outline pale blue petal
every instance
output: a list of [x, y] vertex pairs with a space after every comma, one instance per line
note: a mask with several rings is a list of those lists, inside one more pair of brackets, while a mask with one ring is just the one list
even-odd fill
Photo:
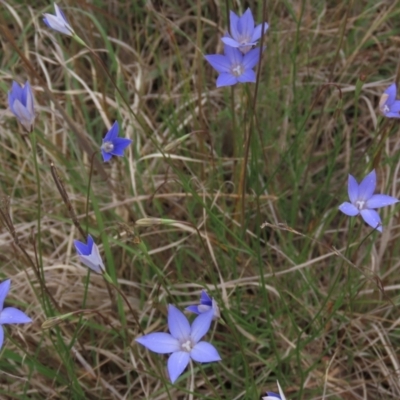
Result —
[[0, 311], [3, 310], [4, 304], [5, 299], [9, 291], [11, 283], [11, 279], [7, 279], [0, 284]]
[[188, 320], [184, 314], [178, 309], [172, 305], [168, 305], [168, 325], [171, 335], [175, 338], [179, 340], [186, 340], [189, 338], [191, 330]]
[[382, 232], [381, 219], [378, 213], [374, 210], [371, 210], [365, 209], [360, 212], [363, 219], [368, 225], [375, 229], [375, 227], [378, 231]]
[[116, 137], [117, 139], [119, 132], [119, 126], [118, 121], [115, 121], [114, 123], [103, 139], [103, 143], [106, 142], [113, 142]]
[[159, 332], [151, 333], [135, 339], [135, 341], [139, 343], [144, 346], [150, 350], [159, 354], [165, 354], [180, 351], [180, 346], [179, 341], [167, 333]]
[[201, 291], [200, 302], [201, 304], [205, 304], [211, 306], [212, 306], [212, 299], [205, 290], [203, 290]]
[[44, 16], [43, 20], [47, 26], [56, 31], [67, 35], [72, 36], [72, 28], [67, 24], [66, 24], [64, 20], [57, 17], [51, 14], [46, 13], [42, 15]]
[[389, 113], [393, 113], [397, 115], [400, 111], [400, 101], [398, 100], [397, 100], [390, 106], [390, 110]]
[[102, 148], [101, 151], [101, 152], [103, 159], [104, 162], [108, 162], [112, 157], [112, 154], [103, 150]]
[[384, 114], [387, 118], [400, 118], [400, 113], [398, 112], [392, 112], [390, 111]]
[[216, 86], [218, 87], [229, 86], [235, 85], [238, 81], [236, 77], [233, 75], [229, 73], [221, 73], [218, 77], [216, 82]]
[[13, 307], [7, 307], [3, 309], [3, 310], [0, 314], [0, 325], [6, 324], [10, 324], [27, 323], [32, 322], [31, 318], [30, 318], [23, 312]]
[[77, 240], [74, 240], [74, 242], [75, 248], [78, 254], [81, 255], [87, 256], [91, 253], [94, 242], [91, 236], [92, 235], [88, 235], [88, 244], [86, 244]]
[[366, 208], [374, 209], [383, 207], [391, 205], [396, 203], [400, 201], [399, 200], [391, 196], [382, 194], [376, 194], [371, 197], [366, 203]]
[[388, 95], [388, 97], [386, 103], [389, 107], [394, 103], [397, 93], [397, 88], [395, 83], [394, 83], [387, 88], [384, 92], [384, 93]]
[[111, 154], [117, 156], [123, 156], [125, 148], [129, 146], [132, 142], [133, 141], [127, 138], [117, 138], [113, 140], [114, 149], [112, 150]]
[[251, 42], [256, 42], [261, 38], [262, 34], [263, 27], [264, 25], [264, 34], [266, 33], [269, 27], [268, 23], [263, 23], [265, 24], [260, 24], [256, 26], [253, 33], [251, 38]]
[[263, 395], [262, 400], [272, 400], [281, 399], [280, 395], [277, 394], [273, 392], [266, 392], [266, 395], [268, 396], [264, 396]]
[[1, 350], [4, 340], [4, 330], [2, 326], [0, 324], [0, 348]]
[[357, 201], [358, 197], [358, 184], [356, 180], [353, 176], [349, 174], [348, 181], [348, 195], [350, 200], [353, 204]]
[[355, 216], [359, 214], [359, 211], [357, 207], [350, 203], [346, 202], [344, 202], [339, 206], [339, 210], [343, 212], [345, 214], [349, 216]]
[[228, 59], [230, 64], [230, 68], [233, 66], [239, 65], [243, 63], [243, 55], [239, 49], [228, 46], [226, 44], [224, 47], [224, 52]]
[[256, 82], [256, 76], [255, 72], [251, 69], [247, 69], [249, 70], [245, 70], [241, 75], [237, 77], [237, 80], [242, 83], [249, 82]]
[[254, 25], [255, 25], [253, 16], [251, 11], [249, 7], [245, 12], [240, 18], [238, 22], [238, 31], [241, 33], [242, 37], [246, 37], [250, 40], [253, 34], [254, 30]]
[[215, 347], [209, 343], [203, 341], [198, 343], [193, 347], [193, 348], [190, 354], [191, 358], [195, 361], [204, 363], [205, 362], [211, 362], [220, 361], [221, 359]]
[[198, 307], [199, 306], [193, 305], [186, 307], [185, 310], [192, 312], [196, 314], [200, 314]]
[[169, 376], [172, 383], [174, 383], [177, 379], [180, 376], [187, 366], [190, 360], [190, 358], [189, 353], [181, 351], [177, 351], [179, 352], [175, 352], [169, 357], [167, 365], [168, 369]]
[[209, 309], [211, 310], [201, 314], [196, 318], [192, 324], [191, 329], [191, 337], [194, 343], [195, 343], [199, 342], [202, 337], [207, 333], [210, 327], [213, 317], [214, 313], [213, 309]]
[[26, 108], [19, 100], [15, 100], [13, 106], [15, 113], [16, 116], [19, 122], [23, 125], [26, 130], [30, 132], [34, 121], [34, 115], [30, 114], [28, 110]]
[[248, 69], [252, 69], [259, 61], [260, 57], [260, 48], [256, 48], [249, 51], [249, 52], [245, 54], [243, 60], [243, 64], [246, 70]]
[[231, 47], [237, 48], [241, 46], [241, 44], [235, 40], [229, 37], [222, 37], [221, 39], [223, 43]]
[[238, 28], [239, 17], [232, 11], [230, 11], [230, 33], [234, 39], [238, 39], [240, 35], [240, 31], [239, 33]]
[[221, 55], [206, 55], [205, 58], [217, 72], [222, 73], [226, 73], [230, 71], [231, 65], [230, 61], [227, 56]]
[[365, 201], [369, 199], [372, 196], [376, 186], [376, 174], [375, 170], [373, 170], [363, 179], [358, 188], [358, 200]]

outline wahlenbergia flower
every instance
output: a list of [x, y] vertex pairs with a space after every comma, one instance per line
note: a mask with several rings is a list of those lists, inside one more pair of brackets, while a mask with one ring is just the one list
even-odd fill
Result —
[[216, 83], [217, 87], [228, 86], [234, 85], [239, 82], [243, 83], [246, 82], [256, 82], [256, 75], [253, 69], [258, 62], [260, 57], [260, 49], [258, 48], [253, 49], [244, 55], [236, 48], [225, 45], [224, 50], [225, 55], [216, 54], [214, 55], [206, 55], [205, 58], [220, 75], [218, 77]]
[[92, 237], [89, 234], [88, 237], [87, 244], [81, 242], [77, 240], [74, 240], [74, 244], [80, 260], [82, 263], [95, 272], [101, 274], [105, 273], [105, 268], [99, 252], [99, 250]]
[[356, 179], [351, 175], [349, 175], [348, 182], [348, 193], [350, 201], [342, 203], [339, 207], [340, 211], [349, 216], [355, 216], [360, 214], [366, 223], [378, 231], [382, 232], [381, 220], [379, 214], [374, 210], [376, 209], [397, 203], [399, 200], [389, 195], [377, 194], [373, 194], [376, 186], [376, 173], [373, 169], [362, 181], [358, 186]]
[[279, 391], [279, 394], [277, 394], [273, 392], [266, 392], [266, 396], [262, 397], [262, 400], [275, 400], [279, 399], [282, 400], [286, 400], [286, 398], [282, 390], [278, 381], [277, 382], [278, 387]]
[[16, 117], [21, 124], [28, 132], [32, 131], [35, 118], [34, 105], [34, 99], [32, 91], [28, 80], [23, 88], [17, 83], [13, 81], [11, 89], [8, 94], [8, 98], [9, 106], [12, 112]]
[[257, 41], [261, 38], [262, 34], [266, 32], [269, 26], [268, 23], [260, 24], [255, 27], [254, 18], [249, 7], [244, 14], [240, 17], [232, 11], [230, 11], [230, 34], [228, 33], [221, 39], [225, 44], [231, 47], [237, 48], [244, 53], [246, 53], [250, 50], [252, 46], [257, 44]]
[[211, 308], [213, 311], [213, 318], [216, 319], [220, 317], [220, 311], [218, 306], [215, 300], [209, 296], [205, 290], [202, 290], [201, 293], [200, 300], [200, 304], [198, 305], [193, 305], [186, 307], [186, 310], [194, 313], [199, 315], [205, 312], [208, 312]]
[[127, 146], [129, 146], [132, 141], [131, 139], [123, 138], [118, 137], [119, 131], [119, 126], [116, 120], [113, 125], [106, 135], [103, 139], [103, 143], [101, 147], [101, 151], [103, 158], [104, 162], [109, 161], [113, 155], [116, 156], [123, 156], [124, 150]]
[[380, 99], [379, 106], [381, 113], [385, 116], [389, 118], [400, 118], [400, 101], [396, 99], [397, 92], [397, 88], [395, 82], [385, 90]]
[[9, 291], [11, 283], [10, 279], [3, 281], [0, 285], [0, 350], [2, 346], [4, 339], [4, 330], [2, 325], [8, 324], [12, 324], [27, 323], [32, 322], [31, 318], [30, 318], [23, 312], [13, 307], [8, 307], [4, 308], [4, 302], [7, 295]]
[[161, 354], [165, 354], [172, 353], [169, 358], [167, 364], [169, 376], [172, 383], [181, 375], [191, 359], [201, 363], [218, 361], [222, 360], [214, 346], [206, 342], [199, 340], [208, 332], [213, 316], [213, 310], [198, 315], [190, 327], [189, 321], [182, 312], [172, 305], [168, 305], [168, 325], [170, 333], [157, 332], [148, 334], [136, 339], [136, 341], [152, 351]]
[[67, 20], [64, 14], [57, 4], [54, 4], [55, 11], [56, 15], [54, 15], [47, 13], [43, 14], [44, 17], [43, 20], [47, 26], [59, 32], [67, 35], [72, 36], [74, 35], [74, 31], [67, 21]]

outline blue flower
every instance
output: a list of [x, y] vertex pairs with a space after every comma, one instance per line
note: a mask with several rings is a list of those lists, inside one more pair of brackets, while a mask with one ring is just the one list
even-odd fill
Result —
[[118, 138], [119, 130], [119, 126], [116, 120], [113, 125], [106, 135], [103, 139], [103, 143], [101, 147], [101, 151], [103, 158], [104, 162], [109, 161], [113, 155], [116, 156], [123, 156], [124, 149], [131, 144], [132, 140], [125, 138]]
[[211, 308], [213, 311], [213, 318], [216, 319], [220, 317], [220, 311], [218, 306], [215, 300], [209, 296], [205, 290], [202, 290], [201, 293], [200, 300], [200, 304], [198, 305], [193, 305], [186, 307], [186, 310], [194, 313], [199, 315], [205, 312], [208, 312]]
[[161, 332], [147, 334], [135, 340], [152, 351], [161, 354], [165, 354], [172, 353], [168, 360], [168, 371], [171, 382], [174, 383], [184, 370], [191, 359], [200, 363], [209, 362], [220, 361], [221, 359], [215, 347], [208, 343], [200, 340], [209, 330], [213, 316], [212, 310], [201, 314], [195, 319], [191, 326], [183, 313], [171, 304], [168, 308], [168, 325], [170, 334]]
[[373, 169], [362, 181], [358, 186], [356, 179], [351, 175], [349, 175], [348, 182], [348, 195], [351, 202], [343, 202], [338, 209], [348, 216], [355, 216], [360, 214], [363, 219], [369, 226], [382, 232], [381, 220], [378, 213], [374, 210], [376, 209], [397, 203], [399, 200], [389, 195], [373, 194], [376, 186], [376, 173]]
[[92, 237], [89, 234], [88, 237], [87, 244], [81, 242], [77, 240], [74, 240], [74, 244], [80, 260], [82, 263], [95, 272], [101, 274], [105, 273], [105, 268], [99, 252], [99, 250]]
[[219, 76], [216, 83], [217, 87], [228, 86], [234, 85], [239, 82], [243, 83], [246, 82], [256, 82], [256, 75], [253, 69], [259, 60], [260, 54], [260, 49], [258, 48], [251, 50], [244, 55], [236, 48], [225, 45], [224, 50], [225, 55], [206, 55], [205, 58], [220, 75]]
[[230, 34], [226, 32], [225, 36], [220, 39], [227, 45], [231, 47], [237, 48], [244, 53], [246, 53], [250, 50], [252, 46], [257, 44], [257, 41], [261, 38], [262, 34], [266, 32], [269, 27], [268, 23], [260, 24], [255, 27], [254, 19], [251, 10], [248, 8], [244, 14], [240, 17], [230, 10]]
[[8, 100], [9, 106], [12, 112], [16, 117], [21, 124], [28, 132], [32, 131], [35, 118], [34, 105], [34, 99], [32, 91], [28, 80], [23, 88], [17, 83], [13, 81], [11, 89], [8, 94]]
[[9, 291], [11, 283], [11, 279], [7, 279], [9, 280], [3, 281], [0, 285], [0, 350], [2, 346], [4, 339], [4, 330], [2, 325], [9, 324], [29, 323], [33, 321], [30, 318], [23, 312], [13, 307], [8, 307], [4, 308], [4, 302], [7, 295]]
[[44, 16], [43, 20], [47, 26], [53, 29], [58, 32], [71, 36], [75, 35], [74, 34], [74, 31], [67, 21], [67, 20], [64, 14], [57, 4], [54, 4], [56, 15], [46, 13], [42, 15]]
[[385, 116], [389, 118], [400, 118], [400, 101], [396, 99], [397, 92], [397, 88], [395, 82], [385, 90], [380, 99], [379, 106], [381, 113]]
[[277, 382], [278, 387], [279, 391], [279, 394], [277, 394], [273, 392], [266, 392], [266, 396], [262, 397], [262, 400], [278, 400], [276, 399], [282, 400], [286, 400], [286, 398], [282, 390], [278, 381]]

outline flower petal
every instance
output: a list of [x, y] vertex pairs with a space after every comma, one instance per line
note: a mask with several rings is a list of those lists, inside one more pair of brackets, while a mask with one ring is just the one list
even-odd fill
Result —
[[238, 81], [236, 77], [233, 75], [229, 73], [221, 73], [218, 77], [216, 82], [216, 86], [218, 87], [229, 86], [235, 85]]
[[108, 162], [112, 157], [112, 154], [103, 150], [102, 148], [101, 151], [101, 152], [103, 159], [104, 162]]
[[241, 34], [242, 37], [247, 37], [249, 41], [252, 36], [254, 31], [254, 25], [255, 25], [253, 16], [251, 11], [249, 7], [245, 12], [239, 19], [238, 24], [237, 23], [238, 30]]
[[251, 69], [247, 69], [249, 70], [245, 70], [241, 75], [237, 77], [237, 80], [242, 83], [249, 82], [256, 82], [256, 76], [255, 72]]
[[179, 352], [175, 352], [169, 357], [167, 365], [168, 369], [169, 376], [172, 383], [174, 383], [176, 380], [182, 373], [187, 366], [190, 360], [190, 358], [189, 353], [181, 351], [177, 351]]
[[243, 64], [246, 70], [248, 69], [252, 69], [259, 61], [260, 57], [260, 48], [255, 48], [246, 53], [243, 59]]
[[9, 291], [11, 283], [11, 279], [7, 279], [0, 284], [0, 313], [4, 306], [4, 301]]
[[375, 170], [373, 170], [362, 180], [358, 188], [358, 200], [362, 201], [366, 201], [372, 196], [374, 191], [375, 191], [376, 185], [376, 174]]
[[201, 293], [200, 299], [200, 303], [203, 304], [207, 305], [212, 306], [212, 299], [205, 290], [202, 290]]
[[144, 346], [150, 350], [159, 354], [164, 354], [176, 352], [180, 351], [180, 346], [179, 341], [167, 333], [159, 332], [151, 333], [135, 339], [135, 341], [139, 343]]
[[224, 36], [226, 37], [222, 37], [221, 39], [223, 43], [231, 47], [237, 48], [241, 46], [241, 44], [235, 40], [230, 37]]
[[257, 42], [261, 37], [263, 32], [265, 34], [267, 31], [269, 27], [268, 23], [265, 22], [264, 24], [260, 24], [256, 26], [253, 33], [251, 38], [251, 42]]
[[111, 153], [113, 155], [118, 156], [122, 156], [124, 155], [124, 151], [132, 142], [132, 140], [127, 138], [116, 138], [113, 140], [114, 148]]
[[169, 330], [171, 334], [174, 338], [179, 340], [184, 339], [188, 339], [191, 331], [189, 322], [185, 315], [178, 309], [172, 305], [168, 305], [168, 324]]
[[116, 137], [117, 139], [119, 132], [119, 126], [118, 121], [115, 121], [114, 123], [103, 139], [103, 143], [109, 141], [113, 142]]
[[224, 52], [229, 61], [230, 65], [229, 66], [229, 72], [231, 68], [231, 67], [239, 65], [243, 63], [243, 55], [239, 49], [225, 45], [224, 48]]
[[390, 109], [389, 113], [399, 114], [400, 110], [400, 100], [396, 100], [390, 107]]
[[187, 307], [184, 309], [190, 312], [192, 312], [196, 314], [200, 314], [200, 312], [197, 305], [192, 305]]
[[353, 176], [349, 174], [348, 181], [348, 195], [351, 203], [353, 204], [357, 201], [358, 197], [358, 184], [356, 180]]
[[0, 325], [6, 324], [10, 324], [27, 323], [32, 322], [32, 319], [28, 317], [25, 313], [13, 307], [7, 307], [3, 309], [3, 310], [0, 314]]
[[363, 219], [367, 224], [373, 228], [378, 230], [378, 231], [382, 232], [381, 219], [378, 213], [374, 210], [365, 209], [360, 212]]
[[230, 71], [231, 64], [229, 59], [224, 55], [206, 55], [205, 58], [217, 72], [222, 73], [226, 73]]
[[286, 400], [286, 398], [279, 383], [279, 381], [277, 381], [277, 383], [280, 395], [281, 400]]
[[382, 194], [376, 194], [371, 197], [366, 203], [366, 208], [373, 209], [379, 208], [391, 205], [396, 203], [400, 201], [399, 200], [391, 196]]
[[0, 324], [0, 348], [1, 350], [4, 340], [4, 330], [2, 326]]
[[238, 26], [239, 18], [237, 14], [232, 11], [230, 11], [230, 33], [234, 39], [238, 39], [240, 35], [240, 33], [238, 30]]
[[29, 112], [25, 106], [17, 99], [18, 100], [15, 100], [13, 105], [14, 113], [16, 116], [19, 122], [23, 125], [26, 130], [30, 132], [34, 121], [35, 116], [29, 113]]
[[209, 362], [220, 361], [221, 357], [219, 356], [218, 352], [214, 346], [207, 342], [202, 341], [202, 342], [197, 343], [193, 348], [190, 354], [191, 358], [195, 361], [200, 362]]
[[386, 99], [386, 104], [391, 108], [392, 103], [395, 101], [397, 93], [397, 88], [395, 83], [394, 83], [388, 87], [383, 93], [388, 95], [387, 101]]
[[344, 202], [339, 206], [339, 210], [343, 212], [345, 214], [349, 216], [355, 216], [359, 214], [359, 211], [357, 207], [352, 204], [348, 202]]
[[62, 20], [56, 16], [48, 13], [43, 14], [44, 17], [43, 20], [47, 26], [56, 31], [67, 35], [72, 36], [73, 32], [72, 28]]
[[190, 335], [195, 344], [196, 343], [199, 342], [202, 337], [207, 333], [210, 327], [213, 318], [214, 312], [212, 308], [208, 311], [200, 314], [193, 322], [191, 328], [191, 333]]

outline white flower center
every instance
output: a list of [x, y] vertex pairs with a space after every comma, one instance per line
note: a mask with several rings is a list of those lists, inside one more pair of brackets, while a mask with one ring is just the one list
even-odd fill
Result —
[[193, 344], [191, 340], [189, 339], [187, 340], [181, 344], [181, 348], [183, 352], [184, 351], [190, 353], [193, 347]]
[[386, 105], [385, 104], [382, 108], [382, 112], [385, 114], [390, 111], [389, 107]]
[[237, 77], [242, 75], [244, 71], [244, 66], [240, 64], [237, 65], [231, 68], [231, 74]]
[[365, 203], [366, 202], [362, 200], [358, 200], [357, 202], [356, 200], [356, 207], [359, 209], [357, 210], [361, 210], [364, 209]]
[[114, 145], [113, 143], [108, 141], [103, 143], [101, 148], [107, 153], [109, 153], [113, 151], [114, 149]]

